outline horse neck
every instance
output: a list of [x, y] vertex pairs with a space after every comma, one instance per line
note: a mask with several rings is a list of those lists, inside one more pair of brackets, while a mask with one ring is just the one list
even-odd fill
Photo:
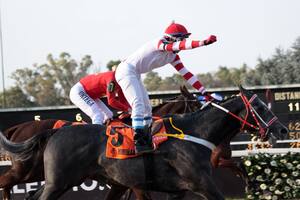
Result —
[[[217, 108], [213, 107], [208, 107], [208, 108], [191, 113], [179, 115], [175, 115], [173, 118], [173, 123], [176, 127], [180, 129], [186, 134], [190, 135], [207, 140], [213, 143], [213, 144], [218, 145], [224, 140], [230, 138], [230, 139], [237, 134], [240, 130], [241, 125], [239, 121], [235, 119], [231, 116], [223, 111]], [[234, 97], [228, 100], [221, 105], [227, 109], [231, 112], [237, 115], [244, 110], [244, 105], [239, 97]]]
[[185, 106], [186, 102], [185, 102], [183, 97], [179, 97], [173, 100], [169, 100], [175, 102], [166, 102], [159, 105], [155, 107], [154, 107], [152, 111], [153, 115], [160, 116], [164, 116], [170, 114], [180, 114], [184, 113], [185, 109]]
[[169, 112], [169, 111], [172, 107], [174, 103], [161, 103], [163, 104], [158, 105], [154, 107], [153, 106], [152, 113], [155, 116], [163, 116], [170, 113]]

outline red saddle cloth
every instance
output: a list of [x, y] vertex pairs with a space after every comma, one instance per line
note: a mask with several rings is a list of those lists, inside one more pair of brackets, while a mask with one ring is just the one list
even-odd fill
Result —
[[[134, 133], [133, 129], [129, 127], [125, 124], [119, 121], [112, 121], [108, 127], [107, 126], [106, 134], [108, 138], [106, 148], [106, 157], [108, 158], [121, 159], [125, 159], [134, 157], [139, 156], [135, 154], [135, 150], [133, 138], [133, 133]], [[168, 139], [168, 137], [166, 136], [158, 135], [158, 133], [165, 133], [166, 131], [164, 124], [162, 120], [163, 119], [159, 119], [154, 122], [154, 125], [158, 125], [158, 129], [152, 137], [152, 140], [155, 148], [157, 148], [160, 144]]]
[[87, 123], [85, 122], [71, 122], [63, 120], [57, 120], [53, 126], [53, 129], [57, 129], [63, 127], [63, 126], [78, 125], [82, 125]]

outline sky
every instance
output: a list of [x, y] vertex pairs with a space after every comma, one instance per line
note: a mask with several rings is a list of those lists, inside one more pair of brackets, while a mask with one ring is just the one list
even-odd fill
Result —
[[[67, 52], [78, 61], [85, 55], [91, 55], [95, 68], [105, 71], [107, 63], [111, 60], [124, 59], [149, 40], [162, 36], [166, 28], [173, 20], [184, 25], [192, 34], [190, 38], [196, 40], [203, 40], [212, 34], [217, 36], [218, 41], [212, 45], [180, 52], [180, 56], [185, 66], [194, 74], [217, 71], [219, 66], [240, 67], [244, 63], [251, 67], [255, 67], [258, 57], [266, 59], [272, 56], [278, 47], [288, 50], [300, 34], [299, 20], [300, 16], [300, 1], [296, 0], [186, 0], [153, 0], [149, 1], [137, 0], [111, 0], [107, 1], [99, 0], [0, 0], [4, 71], [5, 86], [9, 87], [14, 83], [9, 77], [14, 70], [30, 67], [35, 63], [42, 64], [46, 62], [46, 56], [50, 53], [56, 57], [62, 52]], [[177, 71], [169, 65], [156, 70], [161, 77], [170, 76]], [[1, 91], [3, 87], [1, 74]]]

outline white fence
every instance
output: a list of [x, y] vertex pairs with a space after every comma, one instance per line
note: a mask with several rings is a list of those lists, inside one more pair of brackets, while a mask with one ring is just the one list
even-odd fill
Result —
[[[251, 150], [236, 150], [232, 151], [232, 157], [239, 157], [251, 155], [260, 153], [279, 154], [285, 154], [289, 152], [300, 153], [300, 148], [255, 148], [255, 145], [260, 144], [268, 144], [268, 142], [249, 141], [238, 141], [236, 142], [230, 142], [231, 146], [238, 145], [246, 145], [253, 144], [253, 149]], [[299, 138], [298, 140], [278, 140], [277, 143], [300, 143], [300, 142]]]

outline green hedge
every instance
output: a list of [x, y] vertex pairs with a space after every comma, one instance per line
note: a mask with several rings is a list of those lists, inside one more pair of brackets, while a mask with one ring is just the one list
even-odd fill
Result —
[[246, 188], [246, 193], [247, 199], [263, 199], [270, 200], [293, 199], [300, 199], [300, 153], [288, 153], [283, 155], [259, 154], [242, 158], [244, 165], [250, 180], [248, 185]]

